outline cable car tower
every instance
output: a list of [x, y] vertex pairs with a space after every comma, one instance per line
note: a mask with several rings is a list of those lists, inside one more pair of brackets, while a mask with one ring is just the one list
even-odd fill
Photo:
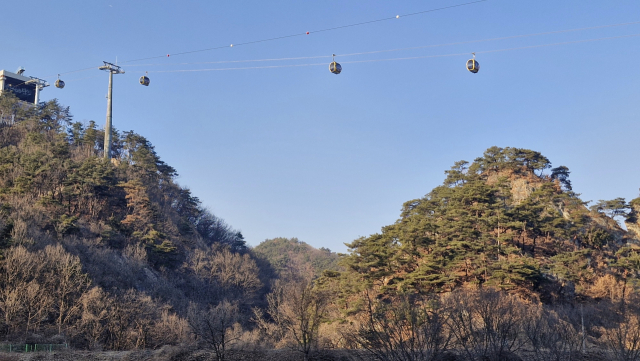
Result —
[[103, 157], [110, 160], [111, 156], [112, 125], [112, 92], [113, 74], [124, 74], [125, 72], [121, 67], [105, 61], [103, 61], [104, 65], [99, 67], [100, 70], [104, 70], [109, 72], [109, 82], [107, 100], [108, 98], [105, 132]]
[[34, 105], [37, 106], [39, 102], [39, 95], [40, 91], [49, 86], [48, 82], [42, 79], [30, 76], [31, 80], [28, 81], [23, 84], [29, 84], [33, 83], [36, 85], [35, 90], [35, 96]]

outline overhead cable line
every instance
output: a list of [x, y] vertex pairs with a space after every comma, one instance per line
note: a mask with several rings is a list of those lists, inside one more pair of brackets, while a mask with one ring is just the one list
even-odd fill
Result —
[[94, 67], [90, 67], [76, 70], [64, 72], [59, 73], [58, 75], [68, 74], [73, 73], [85, 71], [90, 70], [96, 69], [100, 68], [97, 66], [92, 66]]
[[[258, 40], [241, 43], [196, 50], [157, 56], [128, 60], [120, 62], [121, 64], [133, 62], [167, 57], [172, 56], [183, 55], [200, 52], [215, 50], [237, 46], [246, 45], [277, 40], [305, 35], [309, 35], [311, 33], [316, 33], [329, 31], [358, 26], [378, 22], [412, 16], [459, 7], [465, 6], [488, 1], [490, 0], [478, 0], [475, 1], [459, 4], [412, 13], [363, 22], [328, 28], [310, 31], [277, 37]], [[96, 69], [100, 68], [98, 66], [58, 73], [57, 75], [61, 75]], [[45, 77], [45, 79], [54, 77], [55, 75]]]
[[336, 30], [368, 24], [396, 19], [449, 9], [459, 7], [466, 6], [487, 1], [489, 0], [478, 0], [475, 1], [459, 4], [438, 8], [391, 17], [384, 18], [351, 24], [316, 30], [276, 37], [240, 43], [202, 49], [187, 51], [176, 53], [171, 53], [164, 55], [154, 56], [124, 61], [120, 63], [127, 63], [145, 60], [147, 60], [195, 53], [222, 49], [237, 46], [247, 45], [278, 40], [294, 37], [309, 35], [312, 33], [318, 33]]
[[[618, 36], [581, 40], [543, 44], [509, 48], [480, 51], [476, 51], [475, 54], [483, 54], [510, 51], [555, 46], [583, 43], [589, 42], [609, 40], [634, 37], [639, 37], [640, 33], [634, 34]], [[217, 68], [205, 69], [193, 69], [171, 70], [167, 70], [149, 71], [149, 73], [163, 73], [186, 72], [222, 71], [233, 70], [266, 69], [276, 68], [299, 67], [325, 65], [326, 67], [326, 63], [312, 63], [308, 64], [294, 64], [251, 67]], [[392, 61], [447, 57], [460, 56], [469, 54], [469, 52], [462, 53], [457, 53], [434, 55], [409, 57], [363, 60], [342, 62], [342, 64], [367, 63], [372, 62]]]
[[420, 46], [403, 48], [384, 50], [366, 52], [343, 54], [338, 54], [342, 57], [347, 56], [363, 55], [386, 52], [390, 52], [426, 48], [439, 47], [484, 42], [504, 40], [519, 38], [538, 36], [555, 34], [572, 32], [589, 30], [630, 25], [640, 24], [640, 20], [636, 22], [629, 22], [616, 24], [596, 26], [592, 27], [570, 29], [546, 32], [526, 34], [502, 37], [482, 39], [448, 43], [431, 45]]
[[[518, 38], [538, 36], [590, 30], [640, 24], [640, 20], [635, 22], [629, 22], [580, 28], [569, 29], [545, 32], [516, 35], [501, 37], [481, 39], [448, 43], [427, 45], [401, 48], [363, 52], [342, 54], [335, 54], [341, 57], [363, 55], [409, 50], [467, 44], [474, 43], [513, 39]], [[142, 64], [128, 65], [129, 67], [152, 66], [198, 65], [205, 64], [239, 63], [250, 62], [260, 62], [277, 61], [310, 59], [331, 58], [331, 55], [321, 55], [319, 56], [293, 57], [279, 58], [254, 59], [250, 60], [232, 60], [205, 62], [198, 62], [176, 63], [163, 64], [159, 63], [153, 64]]]
[[[96, 78], [100, 78], [103, 76], [101, 75], [98, 76], [92, 76], [79, 78], [67, 79], [66, 78], [65, 83], [75, 82], [77, 81]], [[96, 68], [97, 70], [97, 67]]]
[[[640, 20], [635, 22], [628, 22], [570, 29], [533, 33], [491, 38], [428, 45], [400, 48], [342, 54], [336, 54], [342, 57], [364, 55], [388, 52], [440, 47], [456, 45], [513, 39], [520, 38], [556, 34], [599, 29], [640, 24]], [[281, 61], [294, 60], [331, 58], [331, 55], [321, 55], [319, 56], [294, 57], [242, 60], [233, 60], [206, 62], [193, 62], [166, 64], [157, 63], [155, 64], [134, 64], [128, 65], [129, 67], [152, 66], [166, 66], [189, 65], [235, 63], [256, 62]], [[287, 67], [291, 65], [279, 65], [281, 66], [265, 67], [225, 68], [222, 70], [233, 69], [259, 69]], [[58, 75], [68, 74], [90, 70], [99, 68], [95, 66], [61, 73]], [[94, 77], [75, 79], [68, 80], [71, 81], [89, 79]], [[55, 78], [55, 75], [42, 78], [45, 79]], [[462, 55], [460, 54], [453, 54], [444, 56]], [[320, 65], [318, 64], [308, 64], [311, 65]], [[376, 62], [381, 60], [372, 60]], [[354, 62], [345, 62], [349, 64]]]

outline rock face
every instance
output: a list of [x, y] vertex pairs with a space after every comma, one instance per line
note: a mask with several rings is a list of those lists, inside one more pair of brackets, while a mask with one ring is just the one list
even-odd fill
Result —
[[511, 171], [502, 171], [495, 174], [492, 174], [487, 177], [487, 184], [495, 184], [501, 179], [508, 179], [510, 183], [512, 200], [514, 204], [518, 204], [529, 197], [540, 185], [543, 182], [538, 178], [532, 176], [516, 175]]
[[524, 177], [520, 178], [516, 178], [511, 181], [511, 193], [514, 204], [518, 204], [530, 196], [536, 189], [536, 184], [534, 184], [527, 178]]
[[[591, 212], [590, 216], [596, 224], [610, 231], [616, 243], [636, 242], [640, 244], [640, 197], [630, 202], [631, 207], [631, 211], [625, 223], [627, 230], [625, 230], [614, 220], [608, 217], [595, 212]], [[512, 200], [514, 205], [519, 204], [526, 199], [541, 186], [544, 180], [531, 174], [526, 175], [520, 174], [516, 174], [511, 170], [498, 172], [487, 177], [487, 184], [493, 184], [497, 183], [502, 179], [506, 179], [509, 181]], [[552, 207], [562, 214], [563, 218], [571, 221], [571, 216], [562, 203], [550, 204], [551, 208]], [[556, 185], [560, 190], [560, 183], [556, 180]]]

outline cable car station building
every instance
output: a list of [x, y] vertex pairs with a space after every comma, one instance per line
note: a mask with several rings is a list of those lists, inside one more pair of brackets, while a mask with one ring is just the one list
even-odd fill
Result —
[[27, 103], [36, 104], [36, 90], [37, 86], [35, 82], [31, 82], [31, 78], [4, 70], [0, 70], [0, 93], [9, 92], [13, 93], [17, 98]]
[[[27, 77], [23, 75], [24, 71], [24, 68], [20, 68], [16, 74], [5, 70], [0, 70], [0, 94], [7, 92], [9, 92], [16, 96], [25, 106], [37, 105], [39, 101], [39, 93], [44, 87], [49, 86], [47, 82], [41, 79], [34, 77]], [[14, 120], [15, 114], [4, 114], [4, 112], [0, 114], [0, 124], [13, 124]]]
[[29, 77], [22, 75], [24, 73], [24, 69], [20, 68], [16, 74], [5, 70], [0, 70], [0, 94], [6, 92], [11, 92], [20, 100], [26, 103], [37, 105], [39, 101], [39, 93], [44, 87], [49, 86], [47, 82], [38, 78], [29, 76]]

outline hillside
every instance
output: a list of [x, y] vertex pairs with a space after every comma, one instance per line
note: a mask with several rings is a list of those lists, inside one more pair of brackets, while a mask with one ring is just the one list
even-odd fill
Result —
[[317, 249], [295, 238], [276, 238], [263, 241], [252, 250], [256, 255], [265, 259], [272, 265], [275, 270], [281, 273], [286, 272], [293, 272], [303, 274], [307, 274], [313, 277], [319, 277], [325, 270], [336, 271], [341, 269], [338, 263], [339, 258], [337, 254], [326, 248]]
[[422, 293], [451, 291], [459, 287], [486, 285], [551, 302], [601, 296], [608, 283], [624, 282], [639, 270], [620, 267], [637, 255], [638, 236], [622, 229], [613, 218], [626, 216], [628, 228], [637, 221], [638, 199], [628, 204], [623, 200], [598, 202], [591, 210], [572, 190], [568, 168], [564, 166], [552, 168], [550, 161], [538, 152], [524, 149], [492, 147], [473, 162], [459, 161], [447, 172], [443, 185], [435, 188], [424, 197], [406, 202], [403, 206], [400, 218], [396, 223], [382, 228], [381, 233], [358, 239], [348, 245], [351, 252], [343, 261], [348, 270], [342, 274], [354, 290], [368, 288], [384, 293], [412, 290]]
[[[176, 355], [214, 355], [220, 361], [226, 352], [280, 355], [272, 349], [294, 350], [304, 360], [321, 348], [355, 349], [382, 359], [413, 344], [423, 352], [443, 340], [433, 355], [446, 351], [484, 354], [460, 359], [499, 360], [524, 346], [545, 357], [558, 346], [557, 360], [581, 349], [587, 342], [611, 350], [625, 346], [627, 341], [614, 345], [617, 333], [640, 324], [638, 281], [640, 274], [640, 199], [601, 200], [588, 207], [573, 190], [567, 166], [554, 167], [541, 153], [525, 149], [492, 147], [472, 162], [456, 162], [440, 185], [421, 198], [405, 202], [399, 219], [376, 234], [351, 241], [349, 255], [338, 255], [326, 248], [317, 249], [295, 238], [274, 238], [252, 248], [246, 246], [242, 234], [208, 211], [188, 189], [176, 183], [176, 170], [162, 161], [147, 138], [133, 132], [115, 132], [112, 160], [101, 158], [103, 132], [93, 123], [74, 122], [69, 110], [52, 100], [35, 108], [21, 106], [13, 96], [0, 95], [0, 113], [15, 115], [15, 124], [0, 124], [0, 348], [12, 344], [68, 343], [76, 350], [142, 350], [175, 351]], [[493, 335], [495, 322], [504, 322], [505, 339], [485, 337], [482, 332]], [[493, 340], [498, 350], [477, 345]], [[403, 340], [407, 334], [415, 338], [406, 344]]]
[[36, 108], [21, 106], [13, 96], [3, 94], [0, 98], [0, 110], [5, 114], [15, 114], [15, 125], [0, 124], [0, 337], [6, 340], [23, 340], [30, 334], [37, 339], [59, 334], [76, 347], [95, 347], [119, 350], [182, 343], [191, 340], [187, 319], [189, 310], [207, 309], [224, 301], [233, 302], [240, 310], [240, 322], [245, 324], [250, 315], [249, 308], [262, 305], [269, 280], [264, 274], [272, 274], [267, 265], [257, 263], [245, 245], [242, 234], [205, 209], [191, 191], [175, 183], [176, 171], [161, 160], [148, 140], [133, 132], [115, 132], [112, 161], [102, 159], [104, 133], [92, 121], [87, 125], [73, 121], [69, 109], [53, 101], [42, 103]]

